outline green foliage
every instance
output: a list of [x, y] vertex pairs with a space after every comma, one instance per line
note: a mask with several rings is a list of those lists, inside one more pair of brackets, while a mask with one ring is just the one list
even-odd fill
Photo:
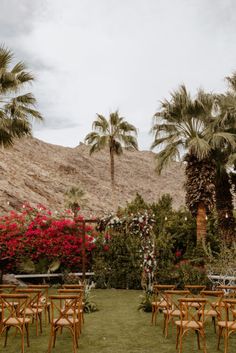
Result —
[[140, 288], [141, 269], [140, 266], [140, 252], [139, 254], [140, 245], [139, 238], [133, 236], [127, 233], [124, 230], [120, 232], [113, 232], [109, 241], [109, 249], [105, 252], [100, 250], [106, 246], [103, 238], [100, 239], [100, 248], [94, 258], [94, 262], [93, 269], [95, 273], [95, 280], [97, 287], [104, 288], [120, 288], [127, 289]]
[[138, 310], [141, 310], [145, 312], [152, 312], [152, 293], [149, 291], [144, 291], [144, 294], [140, 296], [141, 302], [140, 300], [140, 304], [138, 306]]
[[84, 306], [83, 306], [85, 314], [86, 313], [91, 313], [97, 311], [98, 311], [98, 309], [97, 304], [93, 301], [92, 300], [93, 296], [92, 298], [91, 293], [92, 285], [90, 285], [86, 284], [85, 289], [83, 301], [84, 302]]
[[232, 243], [232, 244], [229, 248], [223, 241], [220, 245], [220, 247], [219, 252], [215, 253], [211, 248], [209, 244], [204, 248], [206, 256], [207, 256], [206, 265], [207, 272], [213, 274], [226, 275], [230, 275], [235, 276], [236, 274], [236, 242]]

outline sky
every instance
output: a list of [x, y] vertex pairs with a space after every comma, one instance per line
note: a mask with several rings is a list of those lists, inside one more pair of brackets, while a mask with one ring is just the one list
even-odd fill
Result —
[[73, 147], [84, 141], [85, 136], [90, 132], [97, 113], [108, 117], [110, 113], [118, 109], [121, 116], [137, 127], [139, 132], [138, 138], [140, 150], [149, 150], [153, 137], [149, 134], [152, 123], [152, 117], [158, 109], [161, 100], [169, 98], [170, 92], [178, 88], [183, 82], [193, 95], [201, 88], [211, 92], [223, 92], [227, 89], [225, 77], [236, 71], [236, 0], [230, 0], [10, 0], [0, 0], [0, 42], [13, 51], [15, 55], [15, 61], [23, 60], [36, 77], [34, 84], [29, 89], [36, 96], [38, 103], [37, 108], [45, 118], [43, 123], [32, 124], [34, 136], [49, 143]]

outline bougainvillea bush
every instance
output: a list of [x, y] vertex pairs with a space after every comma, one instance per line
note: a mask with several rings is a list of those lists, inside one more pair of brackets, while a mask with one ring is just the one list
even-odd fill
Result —
[[[12, 211], [0, 218], [0, 253], [1, 259], [7, 259], [7, 264], [5, 270], [13, 272], [19, 272], [20, 268], [19, 264], [29, 260], [35, 264], [43, 264], [45, 271], [48, 265], [57, 259], [60, 264], [60, 270], [80, 271], [82, 264], [82, 237], [81, 230], [83, 217], [79, 214], [75, 219], [70, 209], [61, 213], [54, 213], [41, 205], [35, 208], [28, 205], [24, 205], [21, 212]], [[96, 233], [91, 225], [86, 225], [85, 246], [87, 264], [86, 269], [89, 269], [93, 250], [95, 247]]]

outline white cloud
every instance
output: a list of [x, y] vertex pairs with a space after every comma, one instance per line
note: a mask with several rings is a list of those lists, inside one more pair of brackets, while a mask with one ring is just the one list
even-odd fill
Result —
[[[76, 146], [91, 129], [91, 124], [97, 112], [107, 115], [110, 111], [119, 108], [122, 115], [137, 126], [141, 134], [140, 143], [141, 147], [147, 149], [151, 143], [151, 137], [147, 134], [151, 125], [151, 118], [158, 106], [158, 101], [168, 96], [169, 92], [183, 82], [194, 92], [200, 85], [208, 90], [219, 91], [225, 89], [224, 76], [228, 75], [235, 69], [236, 53], [234, 46], [236, 24], [233, 18], [236, 6], [234, 0], [120, 0], [66, 0], [31, 1], [21, 0], [20, 11], [16, 5], [16, 0], [2, 1], [10, 4], [13, 14], [9, 21], [5, 20], [4, 24], [8, 29], [5, 33], [5, 39], [0, 34], [0, 39], [17, 52], [17, 59], [25, 59], [39, 77], [33, 89], [39, 101], [39, 107], [45, 117], [45, 128], [36, 127], [35, 135], [50, 142], [72, 146]], [[0, 19], [4, 17], [5, 6]], [[25, 23], [23, 30], [19, 24]]]

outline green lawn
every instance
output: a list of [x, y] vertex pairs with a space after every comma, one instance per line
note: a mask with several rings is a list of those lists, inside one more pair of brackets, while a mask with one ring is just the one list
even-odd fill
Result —
[[[163, 319], [161, 315], [158, 316], [158, 325], [153, 327], [150, 323], [151, 319], [151, 314], [142, 312], [137, 310], [137, 306], [139, 302], [139, 297], [142, 293], [141, 291], [125, 290], [112, 290], [94, 290], [92, 294], [94, 300], [98, 305], [100, 311], [85, 315], [85, 325], [81, 336], [79, 340], [79, 347], [78, 352], [83, 353], [169, 353], [176, 352], [175, 347], [176, 332], [174, 327], [173, 334], [170, 329], [169, 339], [165, 339], [162, 334], [162, 329]], [[47, 351], [49, 326], [43, 326], [43, 334], [38, 337], [35, 334], [35, 327], [33, 326], [30, 333], [30, 348], [26, 348], [25, 353], [41, 353]], [[51, 351], [57, 353], [72, 353], [72, 342], [70, 334], [65, 330], [62, 334], [57, 336], [56, 347]], [[8, 345], [4, 350], [3, 345], [3, 336], [1, 340], [0, 352], [15, 353], [20, 352], [20, 342], [19, 335], [15, 336], [15, 331], [11, 329]], [[214, 334], [212, 324], [207, 325], [207, 353], [213, 353], [217, 352], [216, 348], [217, 336]], [[190, 353], [198, 352], [196, 345], [196, 337], [192, 334], [184, 340], [184, 348], [183, 352]], [[230, 340], [230, 345], [229, 352], [236, 352], [236, 333]], [[223, 352], [223, 343], [220, 351]]]

